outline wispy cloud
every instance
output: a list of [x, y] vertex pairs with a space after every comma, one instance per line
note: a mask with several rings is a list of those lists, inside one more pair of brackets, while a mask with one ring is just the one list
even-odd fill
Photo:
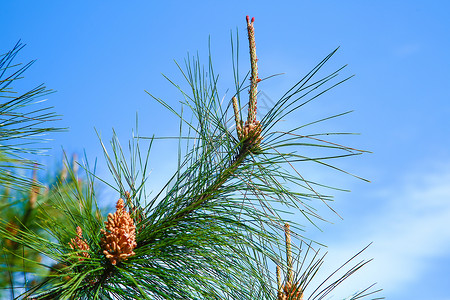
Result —
[[[432, 260], [450, 256], [450, 193], [450, 165], [434, 171], [416, 173], [408, 176], [402, 185], [383, 192], [380, 198], [382, 209], [377, 212], [359, 216], [354, 224], [350, 224], [354, 233], [351, 239], [342, 240], [338, 243], [329, 244], [329, 255], [327, 261], [332, 263], [327, 267], [337, 266], [351, 256], [366, 243], [374, 242], [365, 255], [366, 259], [372, 257], [376, 260], [370, 264], [355, 277], [347, 287], [356, 287], [361, 288], [373, 281], [379, 282], [379, 287], [384, 289], [386, 294], [400, 294], [404, 291], [418, 290], [419, 286], [411, 286], [419, 279], [421, 283], [420, 290], [426, 289], [427, 279], [432, 281], [432, 278], [421, 278], [430, 273], [432, 266], [428, 263]], [[349, 290], [345, 289], [342, 295], [348, 295]]]

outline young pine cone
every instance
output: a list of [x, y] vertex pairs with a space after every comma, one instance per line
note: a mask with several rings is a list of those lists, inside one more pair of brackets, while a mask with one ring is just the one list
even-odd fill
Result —
[[278, 295], [277, 300], [303, 300], [303, 293], [300, 287], [297, 287], [297, 284], [292, 284], [288, 282], [283, 286], [283, 290], [278, 292]]
[[73, 237], [69, 243], [69, 246], [74, 250], [87, 250], [80, 253], [79, 261], [83, 261], [85, 259], [81, 257], [81, 255], [86, 258], [89, 258], [90, 256], [88, 252], [86, 252], [90, 249], [88, 244], [86, 242], [82, 237], [82, 230], [78, 225], [76, 231], [77, 231], [77, 235], [74, 239]]
[[262, 129], [260, 122], [256, 120], [251, 123], [247, 121], [246, 121], [242, 130], [243, 132], [244, 143], [248, 146], [253, 147], [258, 147], [262, 139], [261, 133]]
[[110, 261], [112, 265], [116, 265], [119, 262], [125, 260], [129, 257], [136, 254], [132, 251], [137, 245], [135, 241], [135, 225], [133, 220], [127, 211], [124, 211], [124, 203], [123, 199], [119, 199], [116, 206], [116, 212], [108, 215], [108, 219], [105, 223], [106, 230], [101, 229], [101, 233], [104, 235], [102, 239], [102, 248], [105, 255]]

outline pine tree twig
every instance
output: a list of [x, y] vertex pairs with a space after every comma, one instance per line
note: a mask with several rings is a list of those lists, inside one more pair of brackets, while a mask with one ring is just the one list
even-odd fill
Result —
[[[241, 141], [243, 141], [242, 147], [228, 168], [224, 170], [224, 172], [218, 176], [217, 180], [204, 191], [199, 197], [183, 210], [165, 220], [166, 224], [179, 221], [200, 207], [207, 200], [211, 198], [230, 177], [231, 177], [248, 155], [258, 148], [262, 138], [260, 134], [262, 130], [261, 124], [256, 119], [256, 115], [257, 85], [260, 80], [258, 77], [258, 73], [255, 42], [253, 22], [254, 24], [254, 18], [250, 21], [249, 16], [246, 17], [247, 23], [251, 63], [251, 74], [252, 72], [249, 102], [248, 118], [243, 129], [239, 114], [239, 109], [236, 97], [232, 98], [233, 108], [238, 136]], [[146, 241], [139, 245], [140, 246], [147, 245], [150, 241]]]
[[[249, 152], [241, 148], [240, 152], [236, 156], [234, 160], [231, 163], [230, 167], [226, 168], [216, 181], [205, 190], [197, 199], [184, 209], [171, 216], [164, 221], [164, 226], [175, 223], [180, 222], [187, 216], [202, 206], [203, 203], [215, 195], [220, 188], [234, 173], [246, 158]], [[138, 248], [152, 243], [152, 238], [145, 240], [138, 244]]]
[[[282, 134], [270, 130], [283, 117], [320, 95], [320, 91], [302, 104], [295, 103], [301, 98], [305, 97], [333, 77], [335, 73], [310, 85], [309, 80], [320, 68], [322, 63], [284, 95], [260, 122], [256, 120], [259, 79], [255, 40], [254, 18], [246, 16], [251, 66], [248, 111], [245, 122], [236, 96], [231, 99], [239, 144], [232, 136], [227, 122], [229, 105], [224, 109], [217, 92], [217, 77], [213, 74], [211, 61], [207, 72], [203, 71], [198, 60], [186, 63], [188, 71], [184, 74], [192, 90], [192, 95], [182, 92], [185, 99], [182, 107], [190, 107], [195, 122], [187, 122], [183, 111], [176, 115], [181, 119], [177, 171], [164, 188], [149, 203], [145, 193], [147, 157], [143, 168], [140, 152], [129, 145], [132, 158], [130, 168], [118, 140], [112, 140], [114, 155], [110, 157], [104, 149], [108, 164], [117, 186], [110, 184], [126, 201], [119, 199], [115, 214], [109, 214], [105, 224], [97, 206], [95, 192], [86, 196], [78, 184], [74, 193], [61, 193], [57, 206], [65, 212], [72, 229], [79, 224], [76, 235], [55, 223], [55, 231], [48, 230], [59, 243], [48, 242], [37, 234], [21, 233], [33, 251], [43, 246], [43, 254], [65, 264], [58, 274], [50, 274], [50, 279], [32, 292], [43, 292], [42, 299], [110, 299], [114, 298], [141, 299], [275, 299], [270, 261], [281, 261], [273, 249], [280, 241], [279, 236], [270, 231], [284, 221], [279, 214], [282, 210], [271, 206], [270, 202], [298, 208], [297, 201], [303, 204], [303, 199], [323, 199], [313, 189], [314, 183], [280, 167], [285, 163], [293, 168], [292, 163], [304, 158], [301, 154], [280, 152], [277, 148], [303, 145], [298, 139], [307, 137], [316, 144], [328, 142], [295, 133], [300, 127]], [[284, 224], [286, 264], [276, 265], [277, 300], [303, 300], [303, 292], [311, 277], [315, 275], [322, 262], [313, 260], [302, 274], [294, 269], [292, 235], [290, 224]], [[324, 297], [348, 275], [361, 267], [363, 262], [337, 280], [323, 284], [324, 290], [316, 290], [317, 298]], [[67, 169], [60, 174], [64, 179], [69, 175], [77, 182], [76, 170]], [[264, 123], [264, 134], [273, 144], [265, 140], [265, 152], [260, 151]], [[29, 207], [35, 207], [37, 201], [31, 189]], [[289, 191], [291, 183], [308, 191]], [[327, 143], [328, 149], [345, 148], [337, 144]], [[185, 122], [190, 132], [187, 138], [183, 137]], [[2, 227], [0, 232], [7, 237], [14, 238]], [[246, 88], [238, 83], [236, 95]], [[187, 144], [184, 160], [182, 154], [185, 140]], [[157, 99], [173, 112], [170, 106]]]
[[257, 120], [256, 119], [257, 95], [257, 85], [259, 81], [261, 81], [258, 77], [258, 69], [257, 62], [258, 60], [256, 54], [255, 34], [254, 29], [254, 22], [255, 18], [253, 17], [250, 22], [249, 16], [246, 17], [247, 22], [247, 26], [249, 43], [250, 55], [251, 68], [251, 72], [250, 83], [251, 81], [249, 96], [248, 116], [247, 120], [248, 124], [250, 124]]
[[243, 139], [242, 122], [240, 119], [240, 114], [237, 99], [234, 95], [232, 98], [232, 103], [234, 112], [236, 127], [237, 133], [239, 140], [241, 140]]
[[282, 278], [280, 265], [279, 267], [277, 264], [276, 269], [277, 285], [277, 291], [279, 296], [280, 294], [281, 293], [283, 288], [282, 283]]
[[290, 227], [288, 223], [285, 223], [284, 227], [285, 235], [286, 252], [287, 268], [288, 268], [287, 275], [287, 282], [291, 284], [293, 283], [293, 262], [292, 253], [291, 236]]
[[257, 85], [262, 80], [258, 78], [258, 71], [255, 40], [254, 27], [254, 18], [250, 20], [249, 16], [246, 16], [249, 45], [251, 67], [250, 88], [249, 93], [248, 112], [247, 121], [243, 125], [239, 115], [239, 109], [236, 97], [232, 97], [232, 102], [234, 111], [237, 134], [239, 139], [242, 143], [244, 148], [248, 148], [255, 153], [260, 150], [260, 145], [262, 138], [261, 134], [262, 128], [260, 122], [256, 120], [257, 106]]

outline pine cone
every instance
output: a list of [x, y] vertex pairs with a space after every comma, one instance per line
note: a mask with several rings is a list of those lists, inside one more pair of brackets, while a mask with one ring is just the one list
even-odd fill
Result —
[[296, 286], [298, 285], [296, 284], [292, 284], [288, 282], [283, 287], [282, 291], [279, 291], [278, 294], [277, 300], [303, 300], [303, 293], [301, 288]]
[[106, 230], [101, 230], [102, 235], [103, 233], [102, 244], [103, 252], [110, 261], [112, 265], [116, 265], [119, 262], [125, 260], [129, 257], [135, 255], [133, 249], [138, 245], [135, 241], [135, 225], [133, 220], [127, 211], [124, 211], [124, 203], [123, 199], [119, 199], [116, 206], [116, 212], [108, 215], [108, 221], [105, 222]]
[[246, 121], [243, 128], [243, 136], [245, 145], [251, 147], [257, 147], [259, 146], [262, 139], [261, 133], [262, 129], [260, 122], [255, 120], [251, 124], [250, 122]]
[[[88, 252], [86, 252], [90, 249], [88, 244], [86, 242], [82, 237], [82, 230], [78, 225], [76, 231], [77, 231], [77, 235], [74, 239], [73, 237], [69, 243], [69, 246], [74, 250], [86, 250], [82, 252], [80, 254], [86, 258], [89, 258], [90, 256]], [[85, 260], [80, 255], [79, 260], [81, 261]]]

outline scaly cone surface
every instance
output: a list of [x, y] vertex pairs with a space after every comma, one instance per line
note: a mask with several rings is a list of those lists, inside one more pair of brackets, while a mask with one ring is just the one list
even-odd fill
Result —
[[137, 245], [135, 238], [135, 232], [136, 228], [133, 220], [130, 216], [128, 212], [124, 210], [124, 203], [123, 199], [119, 199], [116, 206], [116, 212], [108, 215], [108, 219], [105, 223], [106, 230], [100, 230], [103, 235], [102, 242], [102, 248], [105, 255], [110, 261], [112, 265], [116, 265], [119, 262], [127, 259], [135, 254], [133, 250]]

